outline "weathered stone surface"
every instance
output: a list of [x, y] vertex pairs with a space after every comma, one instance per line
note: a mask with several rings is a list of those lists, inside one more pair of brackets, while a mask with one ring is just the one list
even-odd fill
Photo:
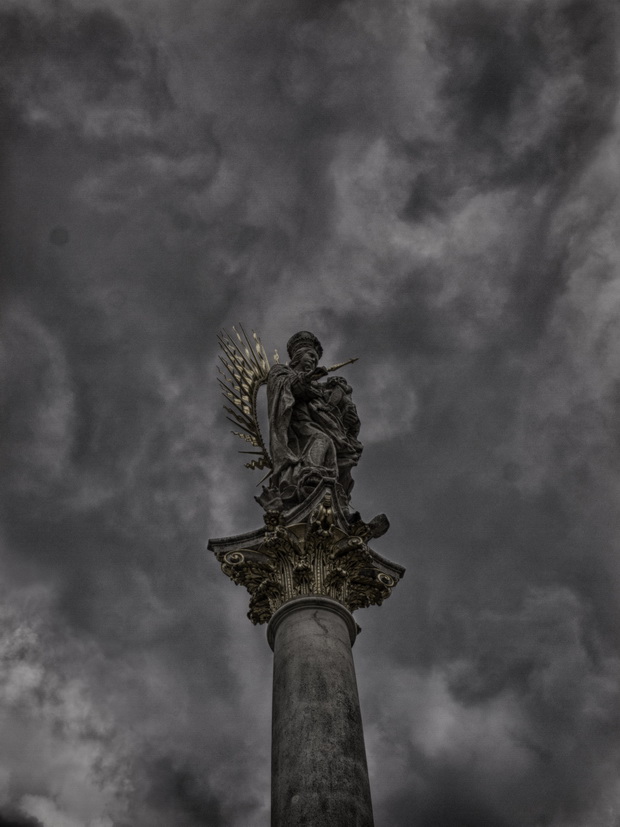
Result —
[[272, 778], [272, 827], [372, 827], [373, 819], [358, 695], [351, 648], [356, 632], [356, 624], [349, 612], [339, 602], [323, 597], [301, 597], [284, 604], [270, 621], [268, 634], [274, 653]]
[[371, 605], [381, 605], [404, 573], [404, 568], [380, 556], [367, 545], [367, 541], [387, 530], [387, 518], [381, 514], [368, 523], [344, 514], [334, 493], [335, 483], [322, 482], [298, 509], [287, 514], [287, 522], [283, 524], [282, 515], [277, 512], [268, 512], [265, 516], [266, 528], [240, 536], [210, 540], [209, 545], [221, 563], [223, 572], [239, 585], [245, 585], [251, 596], [248, 617], [255, 623], [267, 622], [278, 608], [293, 597], [308, 595], [324, 595], [338, 600], [351, 611]]

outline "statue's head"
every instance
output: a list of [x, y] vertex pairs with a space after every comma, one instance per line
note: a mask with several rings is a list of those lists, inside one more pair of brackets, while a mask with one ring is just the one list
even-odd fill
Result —
[[311, 349], [315, 351], [317, 355], [317, 360], [321, 358], [323, 353], [322, 347], [318, 338], [308, 331], [301, 331], [292, 335], [287, 344], [287, 352], [292, 361], [297, 353], [302, 349], [306, 350]]

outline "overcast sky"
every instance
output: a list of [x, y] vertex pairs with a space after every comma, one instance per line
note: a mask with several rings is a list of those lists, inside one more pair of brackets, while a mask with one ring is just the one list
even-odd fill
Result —
[[271, 657], [264, 630], [246, 620], [247, 594], [221, 574], [206, 540], [259, 528], [263, 514], [253, 499], [261, 472], [245, 470], [216, 386], [216, 333], [240, 321], [260, 334], [270, 354], [299, 329], [311, 329], [323, 341], [325, 365], [360, 356], [345, 373], [354, 388], [365, 451], [355, 475], [354, 505], [366, 519], [385, 510], [393, 527], [373, 547], [408, 570], [388, 602], [355, 614], [363, 630], [354, 647], [377, 827], [618, 827], [620, 823], [620, 416], [620, 125], [618, 121], [618, 23], [614, 0], [4, 0], [0, 1], [0, 248], [2, 352], [0, 624], [0, 827], [267, 827], [269, 820]]

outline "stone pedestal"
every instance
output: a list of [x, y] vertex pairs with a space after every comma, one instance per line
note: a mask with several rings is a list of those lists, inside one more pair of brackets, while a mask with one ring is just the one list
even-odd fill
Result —
[[309, 596], [293, 599], [281, 606], [271, 618], [268, 629], [268, 640], [274, 651], [272, 771], [272, 827], [373, 827], [373, 818], [359, 702], [351, 649], [358, 628], [351, 614], [341, 603], [327, 597]]

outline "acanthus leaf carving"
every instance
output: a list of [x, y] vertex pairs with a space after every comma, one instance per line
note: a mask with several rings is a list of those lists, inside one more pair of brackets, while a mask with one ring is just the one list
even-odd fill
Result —
[[319, 505], [308, 516], [307, 521], [283, 526], [276, 514], [265, 515], [266, 531], [255, 539], [253, 546], [217, 553], [224, 572], [236, 583], [246, 587], [251, 596], [248, 617], [255, 623], [268, 622], [273, 613], [286, 601], [305, 595], [324, 595], [340, 601], [351, 610], [381, 604], [388, 596], [401, 575], [393, 563], [394, 575], [385, 570], [386, 562], [377, 556], [367, 545], [359, 524], [354, 526], [355, 532], [348, 531], [345, 524], [336, 525], [331, 492], [327, 489]]

